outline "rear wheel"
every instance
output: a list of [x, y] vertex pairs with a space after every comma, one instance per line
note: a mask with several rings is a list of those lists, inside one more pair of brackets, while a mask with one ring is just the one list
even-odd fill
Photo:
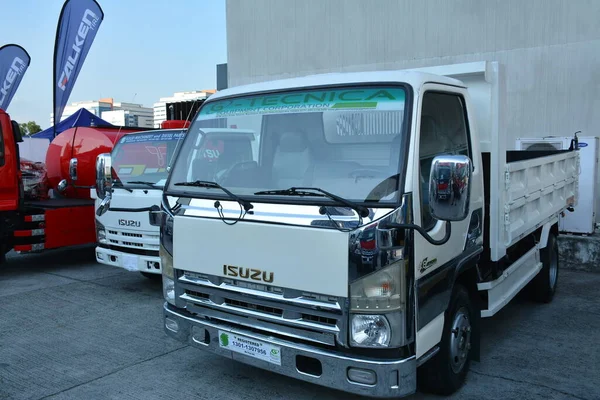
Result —
[[440, 345], [440, 349], [434, 357], [419, 368], [418, 373], [418, 382], [421, 390], [441, 395], [450, 395], [460, 388], [464, 382], [470, 366], [470, 359], [472, 343], [472, 325], [474, 318], [474, 309], [468, 292], [464, 286], [456, 284], [448, 309], [445, 314], [444, 328]]
[[543, 249], [540, 250], [540, 258], [543, 265], [540, 271], [529, 284], [528, 291], [531, 299], [537, 302], [544, 303], [552, 302], [557, 286], [559, 271], [559, 265], [558, 242], [556, 235], [554, 233], [550, 233], [548, 239], [547, 246]]

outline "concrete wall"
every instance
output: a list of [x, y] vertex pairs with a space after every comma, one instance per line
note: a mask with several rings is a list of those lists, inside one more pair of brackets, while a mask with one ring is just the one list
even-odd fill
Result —
[[503, 63], [506, 72], [508, 101], [507, 147], [513, 149], [516, 137], [567, 136], [580, 129], [583, 135], [600, 136], [600, 1], [596, 0], [344, 0], [227, 0], [228, 77], [230, 86], [322, 72], [406, 68], [486, 60], [495, 60]]

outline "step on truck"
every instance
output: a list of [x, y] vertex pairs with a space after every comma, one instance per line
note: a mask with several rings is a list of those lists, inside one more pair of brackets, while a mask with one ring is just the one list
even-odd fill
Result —
[[47, 150], [45, 167], [36, 166], [36, 172], [44, 177], [37, 188], [41, 190], [32, 197], [28, 179], [33, 175], [31, 170], [20, 170], [24, 166], [29, 168], [35, 164], [20, 159], [18, 143], [23, 140], [18, 123], [12, 120], [8, 114], [0, 109], [0, 264], [4, 261], [7, 253], [12, 250], [20, 253], [37, 252], [71, 246], [95, 244], [96, 238], [94, 220], [94, 201], [90, 194], [90, 189], [94, 188], [96, 180], [95, 163], [97, 155], [111, 150], [115, 142], [122, 136], [132, 132], [131, 128], [110, 126], [104, 127], [73, 127], [58, 134], [51, 142]]
[[[505, 127], [510, 115], [505, 105], [504, 66], [494, 61], [401, 71], [325, 74], [249, 85], [220, 91], [203, 104], [176, 155], [164, 190], [160, 253], [162, 262], [164, 302], [164, 330], [169, 336], [209, 352], [315, 384], [372, 397], [401, 397], [422, 389], [443, 394], [454, 393], [463, 383], [471, 361], [479, 359], [480, 319], [495, 315], [523, 288], [538, 302], [551, 302], [558, 284], [557, 225], [559, 215], [577, 204], [578, 151], [507, 151]], [[203, 128], [219, 125], [253, 131], [253, 159], [243, 159], [217, 172], [194, 167], [206, 143]], [[450, 199], [438, 197], [438, 177], [450, 172], [449, 183], [461, 189], [449, 193]]]
[[103, 171], [107, 170], [111, 178], [107, 185], [101, 179], [96, 182], [95, 199], [96, 218], [95, 222], [97, 243], [96, 252], [96, 260], [100, 263], [139, 272], [149, 278], [161, 278], [161, 271], [159, 253], [159, 226], [154, 222], [160, 210], [163, 189], [167, 176], [167, 170], [178, 143], [185, 136], [185, 127], [190, 123], [185, 121], [168, 121], [172, 129], [160, 129], [129, 134], [121, 138], [110, 153], [99, 154], [96, 161], [96, 175], [102, 177]]

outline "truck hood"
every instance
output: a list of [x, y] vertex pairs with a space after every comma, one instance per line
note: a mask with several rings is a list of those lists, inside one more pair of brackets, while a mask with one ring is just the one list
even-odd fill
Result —
[[[150, 224], [148, 212], [140, 212], [108, 211], [100, 217], [96, 216], [99, 222], [107, 228], [111, 227], [119, 229], [124, 229], [132, 231], [155, 232], [158, 234], [159, 228]], [[115, 188], [112, 196], [110, 208], [121, 208], [136, 209], [150, 207], [154, 205], [160, 206], [162, 195], [162, 191], [154, 189], [143, 190], [139, 189], [134, 189], [131, 193], [123, 189]], [[95, 204], [97, 209], [102, 200], [96, 199]]]
[[[293, 289], [317, 294], [344, 297], [348, 296], [349, 233], [336, 230], [303, 225], [282, 225], [281, 221], [304, 220], [320, 220], [324, 217], [318, 213], [318, 207], [305, 207], [300, 217], [298, 213], [298, 206], [277, 205], [278, 218], [274, 218], [271, 212], [261, 217], [263, 205], [256, 204], [256, 213], [233, 225], [228, 225], [219, 219], [214, 208], [198, 207], [174, 218], [174, 267], [181, 270], [245, 281], [252, 283], [272, 285], [276, 287]], [[224, 204], [223, 209], [235, 210], [234, 204]]]

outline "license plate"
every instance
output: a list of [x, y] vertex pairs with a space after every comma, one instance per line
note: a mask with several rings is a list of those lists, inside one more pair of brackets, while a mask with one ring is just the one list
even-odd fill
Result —
[[281, 365], [281, 352], [280, 347], [259, 341], [258, 340], [219, 330], [219, 346], [226, 349], [278, 365]]
[[123, 256], [122, 254], [122, 265], [126, 270], [133, 271], [137, 271], [138, 269], [138, 257], [136, 256], [128, 255], [124, 254]]

